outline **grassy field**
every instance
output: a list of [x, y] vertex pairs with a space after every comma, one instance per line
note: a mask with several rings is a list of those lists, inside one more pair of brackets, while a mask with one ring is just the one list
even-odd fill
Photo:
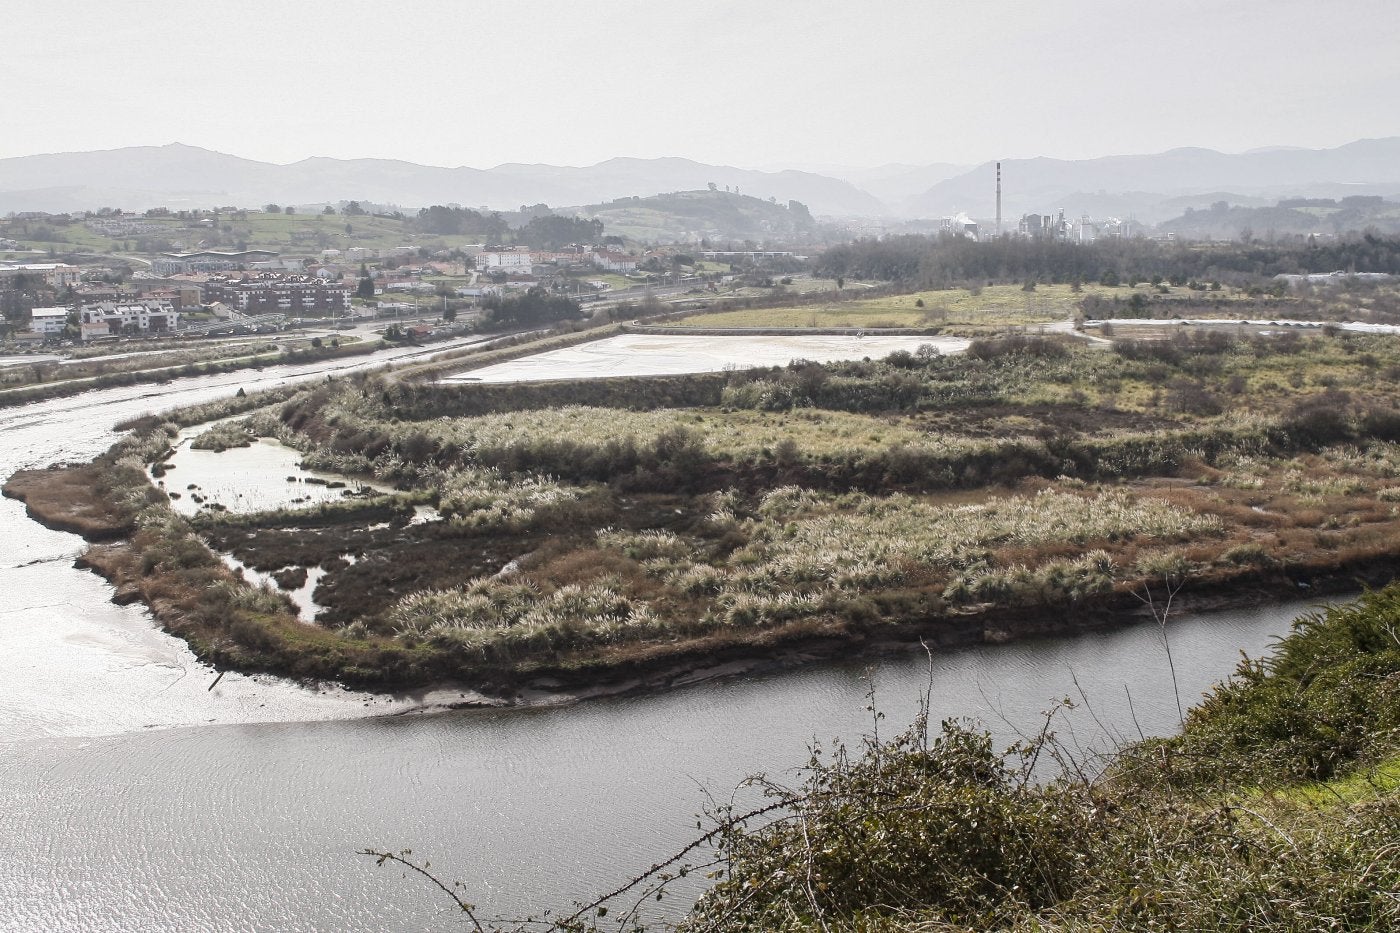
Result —
[[[7, 236], [18, 240], [31, 251], [47, 252], [50, 248], [59, 253], [71, 251], [101, 253], [112, 253], [114, 241], [100, 234], [90, 231], [80, 223], [67, 226], [53, 228], [61, 239], [48, 239], [21, 232], [13, 227], [0, 227], [0, 232], [5, 232]], [[12, 254], [16, 262], [40, 262], [46, 259], [31, 253]]]
[[500, 450], [515, 444], [534, 445], [558, 438], [584, 438], [631, 437], [641, 444], [651, 444], [664, 434], [682, 429], [696, 437], [710, 455], [746, 461], [769, 455], [783, 443], [794, 444], [811, 456], [849, 454], [868, 449], [872, 445], [904, 445], [916, 448], [941, 448], [957, 444], [961, 439], [932, 433], [916, 418], [891, 419], [853, 413], [815, 409], [784, 412], [708, 409], [633, 411], [575, 406], [566, 406], [442, 421], [408, 427], [403, 432], [426, 431], [440, 447]]
[[674, 235], [675, 219], [666, 212], [643, 207], [613, 209], [608, 211], [605, 218], [606, 229], [609, 233], [643, 241], [654, 242], [670, 240]]
[[432, 250], [445, 249], [475, 241], [472, 237], [422, 235], [408, 231], [406, 221], [385, 217], [308, 214], [287, 215], [248, 211], [246, 220], [226, 219], [235, 235], [243, 234], [252, 248], [265, 248], [293, 252], [319, 251], [324, 248], [348, 249], [355, 247], [390, 249], [402, 246], [426, 247]]
[[[797, 293], [832, 292], [832, 300], [823, 303], [696, 313], [674, 323], [686, 327], [910, 327], [941, 326], [960, 333], [975, 334], [980, 330], [1066, 321], [1080, 314], [1083, 301], [1098, 299], [1126, 302], [1136, 295], [1159, 305], [1163, 316], [1172, 316], [1203, 294], [1208, 294], [1208, 301], [1248, 306], [1249, 296], [1235, 290], [1201, 293], [1182, 287], [1141, 285], [1110, 287], [1092, 283], [1082, 285], [1077, 292], [1070, 284], [1038, 284], [1032, 292], [1019, 285], [991, 285], [975, 289], [953, 288], [862, 298], [860, 292], [870, 284], [847, 282], [838, 301], [834, 281], [798, 278], [790, 288]], [[1191, 305], [1190, 316], [1241, 316], [1243, 310], [1222, 311], [1211, 305]], [[745, 297], [768, 294], [747, 288]], [[1277, 308], [1269, 312], [1273, 317], [1281, 316]]]
[[[812, 306], [752, 309], [696, 314], [677, 322], [681, 326], [710, 327], [913, 327], [937, 325], [1008, 326], [1063, 321], [1075, 315], [1078, 303], [1088, 294], [1117, 294], [1127, 289], [1112, 289], [1086, 284], [1079, 293], [1073, 292], [1070, 285], [1040, 285], [1031, 293], [1018, 286], [1010, 285], [982, 287], [976, 294], [966, 289], [931, 290], [902, 295], [863, 299], [848, 286], [845, 299]], [[819, 280], [813, 283], [817, 290], [832, 288], [834, 284]]]

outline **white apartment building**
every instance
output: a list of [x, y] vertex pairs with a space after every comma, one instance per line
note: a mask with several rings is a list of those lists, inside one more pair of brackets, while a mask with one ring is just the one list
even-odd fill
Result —
[[534, 264], [534, 255], [527, 251], [483, 251], [476, 256], [476, 264], [478, 269], [484, 272], [499, 272], [529, 274]]
[[[138, 331], [144, 333], [173, 331], [179, 324], [179, 315], [172, 303], [166, 300], [145, 300], [124, 302], [106, 301], [82, 306], [79, 313], [80, 325], [84, 339], [93, 336], [115, 335], [125, 332]], [[106, 325], [105, 333], [101, 325]]]
[[42, 278], [47, 285], [54, 288], [61, 288], [78, 284], [81, 273], [79, 267], [64, 263], [30, 263], [28, 264], [0, 264], [0, 287], [8, 286], [21, 275]]
[[31, 320], [30, 329], [32, 333], [50, 335], [62, 333], [67, 323], [68, 310], [64, 307], [36, 307], [31, 310]]

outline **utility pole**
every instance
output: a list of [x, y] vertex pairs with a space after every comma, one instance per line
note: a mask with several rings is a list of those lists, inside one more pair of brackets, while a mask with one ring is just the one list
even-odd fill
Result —
[[1002, 195], [1001, 172], [1001, 164], [999, 160], [996, 164], [996, 234], [999, 238], [1002, 232]]

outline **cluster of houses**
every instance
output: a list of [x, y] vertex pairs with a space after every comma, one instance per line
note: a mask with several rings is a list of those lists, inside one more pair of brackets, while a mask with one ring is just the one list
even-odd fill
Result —
[[30, 279], [40, 281], [50, 288], [57, 289], [65, 288], [77, 284], [81, 278], [81, 269], [77, 266], [56, 261], [55, 263], [24, 263], [14, 264], [0, 263], [0, 288], [14, 288], [21, 282]]
[[[626, 274], [637, 272], [640, 257], [605, 247], [577, 246], [559, 250], [548, 250], [470, 244], [457, 248], [479, 274], [477, 283], [453, 288], [451, 294], [459, 298], [476, 298], [506, 288], [525, 287], [562, 273], [608, 272]], [[428, 294], [440, 290], [428, 277], [462, 276], [468, 268], [459, 261], [438, 258], [422, 260], [416, 247], [398, 247], [393, 249], [354, 248], [345, 250], [327, 249], [319, 254], [324, 264], [316, 273], [325, 277], [341, 276], [358, 279], [358, 263], [380, 260], [392, 261], [371, 272], [376, 294]], [[379, 310], [395, 307], [380, 300]]]
[[[84, 281], [82, 268], [66, 263], [0, 264], [0, 289], [29, 290], [39, 283], [52, 295], [46, 304], [30, 309], [29, 331], [13, 335], [22, 342], [43, 342], [78, 336], [83, 341], [127, 335], [170, 333], [189, 323], [192, 311], [235, 320], [265, 316], [344, 316], [368, 309], [371, 314], [390, 310], [411, 311], [419, 306], [407, 300], [411, 294], [439, 292], [451, 298], [475, 298], [504, 288], [523, 287], [565, 272], [635, 273], [640, 258], [607, 245], [573, 245], [556, 251], [480, 244], [461, 246], [449, 259], [422, 259], [418, 247], [323, 249], [317, 257], [288, 259], [269, 249], [207, 250], [162, 253], [127, 286], [101, 281]], [[149, 221], [115, 216], [89, 219], [89, 225], [107, 235], [140, 235]], [[376, 294], [386, 298], [363, 309], [351, 304], [360, 284], [362, 264], [377, 263], [371, 274]], [[442, 290], [443, 278], [463, 276], [471, 265], [478, 273], [475, 281]]]
[[233, 271], [243, 269], [262, 271], [282, 269], [285, 265], [276, 252], [265, 250], [253, 250], [228, 251], [208, 250], [193, 252], [166, 252], [151, 262], [151, 273], [164, 276], [199, 274]]
[[78, 312], [80, 335], [84, 341], [123, 334], [158, 334], [173, 331], [179, 324], [180, 314], [169, 300], [148, 298], [137, 301], [106, 301], [81, 306]]
[[[30, 311], [29, 330], [15, 335], [20, 342], [41, 342], [76, 333], [83, 341], [125, 335], [173, 333], [180, 325], [182, 313], [207, 310], [216, 317], [349, 313], [353, 288], [345, 283], [302, 272], [268, 271], [226, 271], [207, 273], [182, 273], [139, 290], [139, 295], [112, 283], [80, 283], [78, 267], [61, 264], [47, 264], [0, 268], [0, 276], [37, 275], [53, 290], [66, 289], [70, 304], [33, 307]], [[218, 261], [206, 256], [192, 261]]]
[[85, 341], [125, 334], [158, 334], [173, 331], [179, 324], [180, 314], [171, 301], [163, 298], [144, 298], [136, 300], [106, 300], [80, 305], [72, 309], [66, 306], [34, 307], [30, 312], [29, 332], [16, 335], [20, 342], [38, 342], [59, 338], [75, 320], [81, 339]]
[[[485, 273], [502, 272], [509, 274], [529, 275], [566, 268], [575, 269], [590, 269], [607, 272], [630, 273], [637, 269], [639, 258], [619, 250], [603, 246], [582, 245], [559, 250], [547, 250], [498, 246], [483, 244], [467, 244], [456, 249], [471, 259], [477, 269]], [[355, 247], [344, 249], [326, 249], [319, 251], [323, 262], [357, 263], [388, 259], [414, 259], [419, 250], [411, 245], [386, 249]], [[258, 268], [249, 262], [239, 267]]]
[[342, 282], [303, 273], [254, 272], [210, 275], [201, 285], [205, 304], [220, 303], [247, 315], [274, 313], [294, 314], [303, 313], [344, 313], [350, 311], [352, 288]]
[[477, 269], [485, 273], [501, 272], [527, 275], [538, 274], [543, 266], [556, 271], [563, 268], [577, 268], [619, 273], [630, 273], [637, 269], [638, 261], [636, 257], [614, 249], [584, 245], [560, 250], [535, 250], [523, 248], [490, 247], [482, 245], [465, 247], [464, 252], [473, 257]]

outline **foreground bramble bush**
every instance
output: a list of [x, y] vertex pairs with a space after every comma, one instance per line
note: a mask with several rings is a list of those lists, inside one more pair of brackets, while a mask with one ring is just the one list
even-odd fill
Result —
[[[800, 786], [763, 785], [780, 806], [754, 827], [727, 809], [719, 810], [718, 882], [681, 926], [684, 931], [711, 931], [1218, 930], [1224, 931], [1389, 930], [1400, 925], [1400, 784], [1394, 777], [1400, 749], [1400, 587], [1392, 586], [1357, 602], [1304, 617], [1265, 661], [1244, 663], [1234, 677], [1191, 711], [1182, 736], [1130, 745], [1103, 762], [1081, 762], [1049, 732], [998, 756], [985, 733], [951, 722], [930, 742], [920, 724], [890, 744], [868, 742], [859, 756], [814, 754]], [[1052, 757], [1068, 766], [1053, 780], [1034, 780], [1033, 766]], [[1308, 782], [1331, 777], [1348, 781], [1333, 788]]]
[[970, 926], [987, 924], [1015, 909], [1040, 910], [1065, 898], [1084, 869], [1078, 847], [1097, 820], [1092, 798], [1080, 788], [1029, 789], [992, 748], [988, 736], [949, 722], [938, 736], [926, 744], [916, 731], [888, 745], [869, 744], [860, 757], [852, 759], [840, 748], [828, 760], [814, 755], [805, 784], [794, 790], [769, 787], [769, 793], [788, 797], [791, 805], [762, 830], [727, 833], [720, 841], [725, 875], [717, 888], [706, 896], [683, 927], [696, 930], [776, 929], [852, 919], [881, 904], [893, 908], [937, 903], [944, 918]]
[[985, 735], [950, 723], [926, 749], [903, 743], [870, 750], [859, 760], [815, 763], [781, 815], [761, 829], [728, 832], [721, 842], [720, 881], [681, 925], [683, 931], [851, 931], [1236, 930], [1388, 930], [1400, 921], [1395, 892], [1400, 881], [1400, 802], [1390, 793], [1364, 803], [1316, 809], [1279, 803], [1241, 805], [1186, 796], [1157, 795], [1126, 785], [1097, 786], [1073, 779], [1037, 787], [991, 751]]

